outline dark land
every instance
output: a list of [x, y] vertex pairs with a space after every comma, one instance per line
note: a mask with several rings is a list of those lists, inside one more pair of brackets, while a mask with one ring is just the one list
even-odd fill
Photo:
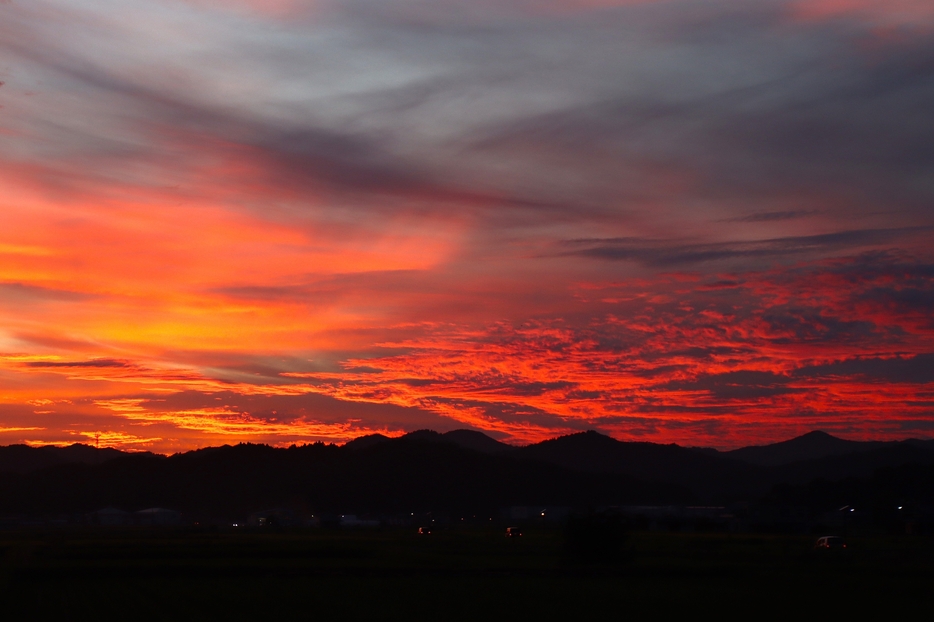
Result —
[[845, 441], [818, 431], [781, 443], [726, 452], [651, 443], [621, 442], [594, 432], [579, 433], [524, 447], [507, 446], [477, 432], [461, 430], [444, 434], [421, 430], [393, 440], [377, 435], [361, 438], [342, 446], [318, 444], [280, 448], [251, 444], [210, 448], [168, 456], [75, 446], [62, 448], [0, 447], [0, 526], [95, 523], [93, 513], [109, 508], [131, 513], [150, 508], [167, 508], [177, 513], [180, 524], [229, 526], [271, 511], [281, 526], [328, 522], [349, 514], [386, 525], [414, 525], [430, 518], [436, 521], [521, 519], [547, 509], [545, 520], [562, 519], [570, 513], [612, 508], [675, 528], [678, 511], [683, 520], [706, 517], [724, 531], [806, 532], [844, 526], [892, 533], [929, 532], [934, 524], [934, 441], [918, 440], [885, 443]]
[[801, 535], [645, 532], [628, 532], [618, 556], [590, 562], [567, 556], [566, 534], [561, 529], [531, 528], [519, 539], [506, 539], [498, 528], [450, 527], [424, 537], [404, 529], [353, 530], [201, 531], [190, 529], [140, 529], [0, 532], [0, 596], [10, 619], [152, 619], [157, 620], [291, 618], [312, 619], [568, 619], [666, 615], [773, 618], [786, 614], [900, 616], [924, 611], [933, 603], [934, 543], [929, 537], [883, 536], [850, 537], [846, 551], [814, 551], [814, 538]]
[[[470, 430], [440, 434], [423, 430], [398, 439], [365, 436], [342, 447], [320, 444], [279, 449], [251, 444], [205, 449], [167, 457], [74, 446], [66, 448], [0, 447], [0, 597], [7, 611], [23, 616], [80, 619], [133, 615], [144, 619], [249, 618], [283, 615], [337, 620], [395, 616], [464, 619], [540, 616], [547, 619], [665, 613], [774, 616], [789, 612], [898, 614], [931, 604], [934, 573], [934, 442], [858, 443], [815, 432], [783, 443], [728, 452], [645, 443], [623, 443], [590, 431], [516, 449]], [[847, 549], [821, 551], [813, 546], [818, 535], [843, 535]], [[505, 538], [506, 527], [521, 528], [522, 536]]]

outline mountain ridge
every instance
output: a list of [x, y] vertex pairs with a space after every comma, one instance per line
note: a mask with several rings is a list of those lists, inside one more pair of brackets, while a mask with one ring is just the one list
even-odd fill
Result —
[[[817, 480], [832, 481], [870, 477], [875, 471], [913, 465], [930, 469], [934, 463], [934, 441], [917, 440], [881, 443], [846, 441], [821, 432], [777, 444], [750, 448], [751, 454], [701, 451], [673, 444], [621, 441], [592, 430], [520, 447], [509, 446], [476, 431], [439, 432], [422, 430], [394, 438], [381, 435], [364, 436], [342, 446], [320, 443], [284, 448], [248, 443], [207, 448], [165, 456], [77, 446], [58, 448], [0, 447], [0, 464], [10, 465], [13, 456], [29, 458], [0, 473], [0, 512], [86, 512], [102, 507], [174, 507], [187, 512], [230, 515], [294, 502], [329, 511], [403, 511], [407, 508], [464, 511], [531, 504], [575, 506], [643, 504], [723, 504], [763, 497], [778, 485], [804, 485]], [[781, 463], [755, 464], [767, 459]]]
[[[653, 451], [661, 455], [679, 455], [679, 460], [689, 462], [704, 461], [679, 452], [689, 452], [695, 456], [730, 460], [763, 467], [774, 467], [875, 450], [889, 447], [910, 446], [934, 452], [934, 440], [912, 438], [899, 441], [856, 441], [839, 438], [818, 429], [784, 441], [763, 445], [753, 445], [731, 450], [638, 441], [621, 441], [595, 430], [570, 434], [523, 446], [510, 445], [497, 440], [477, 430], [459, 429], [443, 432], [421, 429], [396, 437], [390, 437], [379, 433], [361, 436], [347, 442], [340, 447], [356, 451], [384, 443], [398, 443], [429, 442], [447, 444], [488, 454], [511, 453], [529, 456], [554, 454], [549, 448], [579, 444], [582, 439], [589, 439], [589, 443], [595, 447], [617, 451], [622, 447], [627, 447], [634, 453]], [[0, 473], [22, 473], [60, 464], [97, 464], [122, 456], [143, 453], [158, 456], [149, 452], [127, 452], [112, 448], [96, 448], [85, 444], [77, 443], [66, 447], [54, 446], [34, 447], [22, 444], [0, 446]], [[600, 470], [595, 466], [606, 457], [578, 450], [578, 468], [588, 471]], [[214, 450], [219, 447], [206, 447], [185, 453]]]

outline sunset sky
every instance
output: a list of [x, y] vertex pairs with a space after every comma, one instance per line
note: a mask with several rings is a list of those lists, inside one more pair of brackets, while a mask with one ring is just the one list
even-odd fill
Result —
[[363, 434], [472, 428], [516, 445], [592, 428], [621, 439], [731, 448], [786, 439], [817, 428], [852, 440], [934, 437], [934, 3], [929, 0], [147, 0], [0, 0], [0, 444], [88, 444], [167, 453], [226, 443], [342, 442]]

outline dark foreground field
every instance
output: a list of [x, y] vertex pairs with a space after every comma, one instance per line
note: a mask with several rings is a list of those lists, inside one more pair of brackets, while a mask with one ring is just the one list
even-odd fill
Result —
[[450, 529], [422, 537], [407, 531], [310, 531], [270, 533], [165, 531], [42, 531], [0, 532], [0, 594], [5, 612], [27, 619], [53, 616], [57, 619], [123, 618], [160, 619], [274, 619], [278, 616], [303, 619], [381, 619], [391, 615], [414, 619], [597, 619], [677, 612], [687, 614], [713, 613], [718, 616], [771, 618], [790, 612], [877, 614], [892, 617], [934, 603], [934, 541], [919, 537], [850, 538], [847, 550], [818, 556], [811, 537], [787, 536], [632, 533], [618, 558], [594, 562], [569, 556], [559, 531], [529, 531], [521, 539], [506, 540], [499, 529]]

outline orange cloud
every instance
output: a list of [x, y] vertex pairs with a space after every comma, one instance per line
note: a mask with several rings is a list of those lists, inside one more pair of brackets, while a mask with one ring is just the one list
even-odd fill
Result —
[[[136, 399], [97, 400], [96, 405], [107, 409], [128, 420], [145, 424], [167, 424], [177, 429], [195, 431], [230, 440], [284, 437], [317, 441], [344, 442], [365, 434], [381, 433], [390, 436], [398, 435], [397, 431], [384, 428], [373, 428], [354, 420], [334, 424], [303, 420], [294, 420], [283, 423], [255, 417], [227, 406], [181, 410], [160, 410], [152, 408], [149, 400]], [[162, 439], [147, 439], [148, 442]]]
[[595, 426], [626, 438], [724, 445], [776, 439], [817, 426], [878, 438], [934, 429], [930, 377], [925, 370], [934, 351], [930, 257], [927, 90], [927, 38], [916, 37], [870, 64], [850, 44], [867, 33], [931, 22], [930, 2], [829, 0], [784, 4], [799, 21], [842, 19], [853, 28], [777, 24], [776, 6], [670, 3], [658, 10], [587, 12], [644, 2], [623, 0], [329, 2], [168, 0], [119, 21], [90, 5], [5, 6], [0, 39], [3, 122], [0, 167], [0, 429], [3, 442], [63, 443], [76, 440], [167, 451], [245, 439], [277, 443], [346, 439], [372, 430], [394, 435], [420, 425], [469, 426], [520, 442]]

